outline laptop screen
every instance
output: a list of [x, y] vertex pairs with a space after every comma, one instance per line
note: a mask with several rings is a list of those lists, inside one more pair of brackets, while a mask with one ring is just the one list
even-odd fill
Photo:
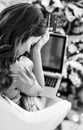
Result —
[[41, 51], [42, 62], [43, 68], [45, 71], [58, 72], [60, 72], [61, 74], [63, 65], [65, 50], [66, 40], [66, 36], [64, 36], [60, 34], [52, 33], [51, 35], [50, 33], [50, 38], [48, 42], [44, 45]]

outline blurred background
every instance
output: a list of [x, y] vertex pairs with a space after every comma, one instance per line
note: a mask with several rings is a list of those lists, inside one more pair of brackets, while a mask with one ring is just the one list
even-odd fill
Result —
[[41, 9], [43, 13], [45, 18], [47, 19], [47, 23], [50, 28], [50, 31], [58, 33], [63, 35], [67, 35], [68, 37], [66, 51], [64, 69], [64, 71], [60, 87], [58, 91], [57, 96], [58, 96], [64, 99], [69, 100], [72, 104], [72, 108], [69, 114], [68, 115], [57, 129], [58, 130], [71, 130], [69, 129], [76, 130], [83, 130], [83, 0], [0, 0], [0, 12], [7, 7], [14, 4], [22, 2], [33, 3]]

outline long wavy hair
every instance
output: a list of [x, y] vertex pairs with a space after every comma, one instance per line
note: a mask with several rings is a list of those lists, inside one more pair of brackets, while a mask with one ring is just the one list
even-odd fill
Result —
[[14, 63], [15, 59], [15, 50], [20, 40], [22, 44], [31, 36], [40, 36], [44, 34], [45, 34], [47, 26], [46, 25], [46, 20], [44, 18], [42, 13], [40, 9], [39, 9], [34, 5], [26, 3], [20, 3], [15, 5], [14, 5], [7, 8], [2, 11], [0, 15], [0, 91], [4, 91], [3, 90], [8, 88], [11, 85], [12, 81], [11, 73], [9, 68], [10, 66], [10, 64]]

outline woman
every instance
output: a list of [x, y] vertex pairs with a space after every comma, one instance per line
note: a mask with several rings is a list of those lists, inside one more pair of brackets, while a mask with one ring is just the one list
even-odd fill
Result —
[[44, 78], [42, 69], [41, 56], [40, 51], [41, 53], [41, 49], [45, 43], [46, 43], [49, 38], [49, 34], [47, 29], [46, 22], [41, 11], [35, 6], [27, 3], [21, 3], [9, 7], [2, 11], [0, 15], [0, 92], [5, 95], [23, 108], [29, 111], [33, 111], [41, 109], [45, 107], [46, 98], [42, 97], [39, 96], [42, 91], [43, 91], [44, 83]]

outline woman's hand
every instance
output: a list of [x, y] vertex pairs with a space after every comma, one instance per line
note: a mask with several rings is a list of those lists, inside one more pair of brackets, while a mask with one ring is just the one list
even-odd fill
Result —
[[36, 51], [39, 50], [40, 51], [42, 47], [46, 44], [49, 39], [49, 30], [46, 31], [46, 32], [35, 45], [33, 45], [31, 49], [34, 50], [32, 49], [36, 49]]

